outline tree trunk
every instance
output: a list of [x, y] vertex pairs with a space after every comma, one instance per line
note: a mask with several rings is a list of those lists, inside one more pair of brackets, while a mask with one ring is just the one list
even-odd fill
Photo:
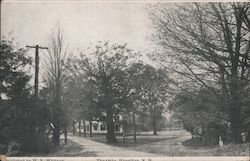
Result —
[[86, 134], [86, 125], [85, 120], [83, 120], [84, 130], [84, 137], [88, 136]]
[[157, 131], [156, 118], [155, 114], [153, 112], [153, 134], [156, 135], [157, 135]]
[[92, 119], [89, 120], [90, 130], [90, 137], [92, 137]]
[[133, 134], [134, 142], [136, 143], [137, 142], [136, 133], [136, 126], [135, 117], [135, 113], [133, 112], [132, 116], [133, 114]]
[[126, 117], [123, 117], [123, 122], [122, 120], [123, 128], [123, 143], [127, 142], [126, 141], [126, 139], [127, 135], [126, 137], [127, 133], [127, 121]]
[[241, 107], [240, 94], [239, 81], [236, 74], [236, 70], [232, 76], [231, 82], [230, 84], [231, 102], [229, 106], [230, 106], [230, 111], [229, 111], [231, 126], [230, 126], [232, 134], [232, 141], [235, 143], [241, 143], [242, 140], [241, 135], [241, 115], [240, 111]]
[[232, 141], [235, 143], [241, 143], [242, 140], [241, 135], [241, 128], [240, 113], [240, 109], [239, 111], [238, 107], [232, 107], [230, 114], [230, 118], [231, 124], [230, 126], [232, 134]]
[[81, 121], [79, 121], [78, 130], [79, 128], [79, 136], [81, 136]]
[[66, 145], [68, 141], [67, 136], [67, 127], [65, 127], [64, 130], [64, 141]]
[[75, 135], [76, 131], [75, 124], [75, 122], [72, 122], [73, 135]]
[[61, 124], [60, 126], [59, 116], [61, 112], [59, 107], [61, 106], [57, 105], [53, 110], [52, 116], [54, 128], [53, 129], [53, 142], [55, 146], [59, 146], [60, 142], [60, 132]]
[[53, 117], [55, 129], [54, 127], [53, 132], [53, 139], [54, 145], [59, 146], [60, 142], [60, 133], [62, 118], [61, 116], [63, 115], [61, 100], [61, 85], [60, 81], [57, 81], [61, 79], [58, 79], [56, 82], [55, 96], [55, 105], [53, 109]]
[[114, 128], [113, 115], [113, 111], [111, 110], [107, 110], [107, 135], [106, 137], [108, 142], [113, 143], [117, 143], [116, 137], [114, 132]]

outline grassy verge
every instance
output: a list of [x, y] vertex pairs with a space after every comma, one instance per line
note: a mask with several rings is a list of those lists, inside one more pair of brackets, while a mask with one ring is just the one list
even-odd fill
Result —
[[201, 147], [196, 149], [185, 147], [181, 145], [168, 145], [163, 143], [165, 142], [158, 142], [160, 143], [145, 145], [147, 146], [141, 146], [133, 147], [134, 150], [141, 151], [158, 154], [162, 154], [168, 156], [249, 156], [249, 144], [246, 143], [242, 144], [235, 145], [231, 144], [224, 146], [222, 149], [217, 146], [211, 147]]

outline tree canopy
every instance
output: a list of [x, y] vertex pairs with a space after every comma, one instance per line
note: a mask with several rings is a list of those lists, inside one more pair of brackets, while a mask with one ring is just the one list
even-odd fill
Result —
[[186, 4], [187, 3], [168, 9], [159, 6], [152, 14], [152, 21], [156, 30], [155, 37], [155, 42], [161, 46], [164, 52], [161, 58], [168, 62], [166, 66], [170, 72], [174, 73], [175, 80], [184, 87], [197, 89], [202, 86], [207, 88], [210, 92], [221, 98], [224, 107], [230, 115], [231, 127], [234, 142], [240, 142], [241, 138], [241, 124], [242, 94], [249, 82], [249, 65], [250, 61], [249, 56], [249, 46], [250, 42], [249, 37], [249, 3], [192, 3]]

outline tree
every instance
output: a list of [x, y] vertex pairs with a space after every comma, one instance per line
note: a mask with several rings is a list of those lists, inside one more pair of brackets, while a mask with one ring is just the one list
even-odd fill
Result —
[[242, 111], [243, 117], [243, 126], [244, 132], [246, 132], [248, 134], [246, 140], [246, 141], [250, 141], [250, 105], [249, 107], [250, 101], [250, 83], [246, 88], [245, 92], [247, 92], [243, 95], [246, 95], [244, 102], [244, 107]]
[[83, 111], [81, 106], [79, 102], [80, 102], [82, 96], [82, 92], [83, 84], [82, 80], [79, 76], [75, 75], [77, 74], [69, 68], [71, 61], [70, 63], [70, 58], [65, 65], [64, 75], [63, 92], [63, 101], [64, 111], [66, 112], [67, 122], [71, 123], [72, 124], [73, 132], [74, 136], [76, 131], [75, 126], [76, 122], [79, 122], [79, 134], [81, 137], [81, 129], [80, 131], [81, 126], [80, 122], [83, 118], [82, 115]]
[[86, 129], [85, 122], [87, 119], [90, 123], [90, 137], [92, 137], [92, 122], [94, 117], [99, 117], [101, 116], [100, 111], [97, 106], [98, 106], [98, 102], [97, 91], [96, 86], [91, 83], [87, 81], [87, 78], [85, 74], [81, 73], [80, 75], [78, 71], [77, 72], [74, 68], [75, 63], [74, 59], [68, 59], [65, 70], [66, 70], [66, 80], [68, 80], [64, 83], [65, 85], [65, 98], [68, 98], [64, 101], [68, 102], [68, 109], [70, 109], [72, 114], [70, 117], [74, 120], [78, 120], [79, 122], [79, 130], [80, 132], [81, 125], [81, 121], [83, 121], [84, 129], [84, 136], [86, 136]]
[[[97, 89], [96, 88], [93, 84], [87, 83], [85, 83], [83, 87], [83, 89], [81, 89], [81, 97], [79, 103], [81, 107], [82, 111], [82, 117], [80, 117], [84, 119], [84, 121], [87, 120], [89, 121], [90, 131], [89, 129], [90, 135], [91, 138], [92, 136], [92, 122], [94, 118], [99, 118], [101, 117], [101, 113], [99, 108], [98, 107]], [[86, 129], [84, 129], [85, 134], [86, 133]], [[86, 137], [86, 134], [85, 135]]]
[[0, 60], [0, 89], [1, 93], [0, 94], [5, 94], [9, 97], [12, 97], [14, 93], [13, 94], [12, 90], [17, 81], [22, 79], [28, 81], [29, 77], [25, 72], [23, 69], [29, 65], [31, 64], [31, 58], [27, 56], [26, 51], [25, 49], [21, 48], [16, 48], [13, 43], [13, 39], [12, 41], [7, 40], [3, 38], [3, 39], [0, 40], [0, 53], [1, 51]]
[[152, 14], [152, 20], [156, 31], [155, 38], [155, 42], [159, 44], [164, 51], [163, 55], [168, 58], [166, 67], [172, 72], [174, 76], [184, 78], [182, 83], [186, 85], [193, 84], [189, 82], [195, 82], [196, 86], [204, 86], [221, 99], [223, 105], [230, 117], [232, 135], [233, 141], [237, 143], [241, 141], [241, 135], [242, 125], [241, 121], [242, 99], [241, 95], [249, 81], [249, 48], [250, 40], [248, 35], [250, 26], [249, 13], [249, 3], [191, 3], [174, 7], [168, 10], [163, 7], [158, 10]]
[[0, 127], [1, 133], [1, 141], [5, 140], [8, 141], [4, 143], [8, 143], [13, 137], [9, 136], [4, 136], [2, 132], [6, 130], [7, 128], [7, 134], [10, 134], [8, 130], [9, 126], [12, 129], [14, 123], [15, 122], [10, 120], [11, 115], [13, 115], [16, 103], [18, 103], [17, 98], [18, 94], [25, 93], [25, 90], [27, 93], [27, 89], [25, 88], [26, 84], [29, 80], [30, 77], [25, 73], [23, 69], [26, 67], [31, 64], [31, 60], [27, 55], [25, 50], [21, 48], [19, 50], [15, 45], [14, 47], [13, 40], [8, 40], [4, 38], [0, 40], [0, 92], [0, 97], [3, 93], [4, 94], [12, 100], [8, 103], [1, 98], [0, 101], [0, 105], [1, 109], [0, 113], [1, 117]]
[[152, 126], [154, 131], [154, 135], [158, 134], [157, 133], [157, 121], [160, 117], [166, 106], [167, 93], [168, 89], [168, 78], [165, 71], [162, 69], [156, 69], [152, 66], [145, 64], [139, 63], [135, 63], [131, 65], [131, 66], [128, 70], [129, 76], [130, 94], [130, 101], [134, 108], [132, 110], [133, 112], [140, 111], [146, 111], [150, 113], [151, 114], [152, 122]]
[[200, 89], [198, 92], [194, 91], [192, 96], [188, 93], [184, 92], [179, 93], [173, 100], [169, 106], [169, 110], [173, 112], [173, 117], [178, 119], [182, 121], [184, 127], [187, 131], [191, 132], [192, 136], [198, 136], [202, 137], [205, 132], [210, 128], [214, 128], [223, 133], [226, 134], [227, 128], [229, 121], [228, 115], [226, 115], [224, 109], [220, 105], [220, 100], [214, 95], [209, 91], [206, 89]]
[[66, 126], [65, 116], [66, 118], [62, 103], [63, 101], [63, 87], [63, 83], [64, 75], [63, 71], [65, 67], [65, 61], [67, 60], [68, 52], [68, 46], [66, 43], [64, 38], [62, 29], [60, 27], [56, 29], [51, 31], [51, 35], [48, 38], [48, 55], [46, 56], [47, 60], [45, 62], [46, 66], [45, 83], [46, 81], [48, 87], [52, 93], [52, 111], [51, 109], [52, 122], [55, 128], [54, 127], [53, 134], [53, 141], [55, 145], [59, 145], [59, 143], [60, 131], [63, 126], [64, 130], [67, 125]]
[[98, 106], [100, 110], [106, 113], [107, 117], [107, 138], [108, 142], [117, 142], [114, 131], [114, 126], [113, 117], [121, 108], [125, 108], [124, 102], [127, 98], [125, 94], [127, 89], [127, 83], [126, 79], [125, 70], [129, 63], [129, 59], [134, 55], [133, 51], [127, 48], [126, 45], [111, 45], [107, 42], [104, 43], [100, 43], [94, 47], [94, 51], [86, 54], [81, 54], [80, 58], [76, 58], [72, 61], [74, 61], [74, 71], [79, 73], [85, 76], [84, 82], [85, 81], [91, 84], [95, 87], [96, 91], [96, 99], [98, 102]]
[[46, 125], [48, 116], [46, 114], [47, 110], [43, 105], [44, 102], [41, 99], [37, 100], [32, 96], [31, 92], [31, 88], [28, 83], [30, 78], [26, 71], [31, 63], [31, 58], [27, 56], [27, 52], [23, 48], [19, 48], [13, 44], [13, 40], [9, 41], [3, 38], [0, 44], [0, 81], [1, 94], [5, 94], [8, 98], [0, 99], [0, 132], [1, 130], [0, 139], [0, 143], [7, 146], [9, 142], [13, 141], [17, 142], [20, 146], [19, 153], [26, 154], [40, 151], [49, 150], [45, 140], [37, 134], [37, 128]]

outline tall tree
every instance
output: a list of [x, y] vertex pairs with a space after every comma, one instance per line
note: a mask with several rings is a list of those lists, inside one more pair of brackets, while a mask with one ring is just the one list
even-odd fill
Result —
[[59, 141], [60, 133], [61, 128], [66, 126], [65, 121], [65, 115], [62, 104], [63, 100], [62, 93], [63, 95], [63, 78], [64, 80], [63, 71], [65, 66], [65, 62], [67, 58], [68, 54], [68, 44], [66, 44], [65, 38], [64, 38], [62, 29], [60, 27], [53, 30], [52, 30], [50, 35], [48, 38], [48, 55], [46, 55], [46, 59], [47, 58], [45, 62], [46, 66], [46, 73], [45, 77], [48, 88], [50, 88], [52, 93], [52, 111], [51, 109], [52, 123], [54, 124], [53, 137], [53, 141], [55, 145], [59, 145]]
[[[186, 85], [193, 81], [197, 85], [206, 87], [214, 94], [221, 98], [223, 105], [230, 117], [232, 135], [233, 141], [237, 143], [241, 141], [241, 121], [242, 99], [241, 94], [249, 80], [250, 50], [249, 49], [250, 44], [249, 33], [250, 28], [249, 11], [249, 3], [186, 3], [179, 6], [170, 8], [164, 7], [158, 7], [152, 15], [152, 20], [156, 30], [155, 38], [155, 42], [162, 46], [164, 56], [167, 63], [166, 67], [176, 76], [178, 75], [184, 78]], [[214, 90], [214, 88], [221, 90]]]
[[[80, 76], [79, 76], [73, 71], [69, 67], [71, 62], [69, 61], [67, 61], [65, 65], [64, 75], [63, 92], [63, 107], [66, 114], [67, 119], [65, 120], [67, 124], [68, 123], [73, 125], [73, 133], [75, 134], [76, 131], [75, 126], [76, 123], [81, 121], [83, 118], [82, 116], [83, 110], [80, 104], [80, 102], [82, 95], [83, 86], [84, 82], [82, 82], [82, 80]], [[80, 123], [79, 130], [79, 135], [81, 135], [81, 130], [80, 132], [81, 125]]]
[[[86, 129], [85, 122], [86, 120], [90, 122], [90, 124], [91, 124], [94, 117], [100, 117], [100, 111], [97, 106], [98, 106], [98, 95], [97, 91], [96, 86], [91, 83], [87, 81], [87, 77], [84, 73], [79, 74], [79, 71], [74, 70], [75, 60], [73, 59], [68, 59], [65, 70], [66, 70], [66, 80], [68, 80], [64, 83], [65, 85], [65, 90], [64, 94], [66, 99], [65, 98], [65, 103], [67, 103], [68, 108], [71, 112], [70, 111], [71, 115], [70, 117], [74, 120], [78, 120], [79, 122], [79, 128], [81, 125], [80, 121], [83, 121], [84, 131], [84, 136], [86, 136]], [[92, 138], [92, 130], [90, 127], [90, 135]]]
[[111, 45], [107, 42], [103, 43], [96, 45], [93, 51], [84, 55], [85, 54], [81, 54], [80, 58], [74, 58], [75, 63], [74, 65], [75, 71], [82, 74], [86, 76], [84, 80], [95, 86], [98, 103], [98, 107], [104, 112], [106, 113], [107, 117], [107, 138], [108, 142], [117, 142], [114, 131], [114, 124], [113, 117], [120, 109], [124, 107], [121, 102], [126, 98], [124, 94], [124, 90], [127, 90], [126, 86], [127, 80], [126, 82], [125, 70], [130, 62], [129, 63], [129, 58], [133, 57], [134, 55], [133, 51], [127, 48], [126, 45]]
[[[99, 108], [98, 107], [98, 98], [97, 91], [98, 91], [94, 85], [88, 82], [84, 84], [83, 89], [81, 89], [81, 96], [79, 102], [82, 111], [82, 115], [81, 117], [85, 122], [85, 120], [89, 121], [89, 125], [90, 129], [89, 131], [90, 133], [90, 137], [92, 137], [92, 127], [93, 129], [92, 122], [94, 118], [96, 118], [101, 117], [101, 113]], [[86, 129], [84, 129], [85, 134], [86, 133]], [[86, 137], [86, 134], [85, 135]]]
[[129, 84], [129, 90], [130, 90], [129, 94], [131, 103], [133, 107], [132, 110], [133, 112], [140, 111], [146, 111], [150, 113], [151, 115], [153, 131], [155, 136], [157, 133], [157, 121], [160, 117], [164, 109], [167, 105], [166, 103], [168, 91], [168, 78], [165, 71], [161, 69], [155, 69], [153, 66], [141, 63], [135, 63], [131, 65], [131, 66], [128, 70], [129, 80], [128, 78]]

